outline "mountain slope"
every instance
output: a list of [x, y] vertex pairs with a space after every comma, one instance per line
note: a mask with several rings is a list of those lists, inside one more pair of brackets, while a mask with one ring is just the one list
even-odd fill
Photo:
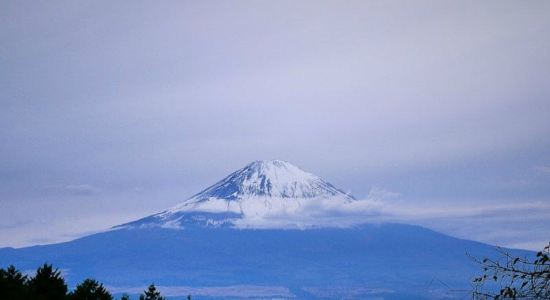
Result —
[[[263, 230], [219, 228], [215, 229], [199, 228], [180, 230], [158, 228], [132, 229], [121, 229], [94, 235], [66, 243], [17, 249], [0, 249], [0, 266], [14, 263], [21, 269], [32, 269], [45, 261], [52, 263], [64, 270], [70, 283], [74, 284], [90, 275], [112, 287], [142, 287], [151, 282], [164, 286], [184, 286], [216, 288], [231, 286], [266, 287], [287, 287], [291, 294], [306, 299], [340, 298], [353, 299], [363, 299], [367, 296], [382, 296], [389, 299], [409, 299], [414, 296], [422, 299], [439, 298], [443, 295], [460, 297], [464, 295], [453, 290], [468, 290], [469, 280], [479, 268], [466, 254], [477, 257], [494, 256], [494, 247], [480, 243], [452, 238], [421, 227], [395, 224], [379, 225], [367, 225], [344, 229], [327, 228], [303, 230]], [[429, 286], [434, 281], [443, 282], [446, 286]], [[248, 292], [243, 287], [243, 295]], [[527, 252], [516, 252], [522, 255]]]
[[[16, 249], [6, 248], [0, 250], [0, 266], [13, 264], [24, 270], [31, 270], [45, 262], [51, 263], [63, 270], [72, 286], [90, 275], [118, 291], [138, 291], [153, 281], [175, 295], [191, 294], [218, 299], [232, 298], [353, 299], [381, 298], [386, 299], [423, 299], [462, 298], [470, 287], [469, 280], [479, 268], [467, 254], [476, 257], [489, 257], [495, 254], [493, 246], [454, 238], [417, 226], [398, 224], [369, 224], [338, 226], [347, 222], [346, 215], [329, 216], [337, 221], [330, 226], [315, 218], [307, 227], [293, 226], [287, 223], [318, 216], [318, 212], [312, 210], [328, 203], [331, 208], [355, 204], [360, 202], [320, 178], [283, 161], [256, 161], [233, 173], [219, 182], [170, 209], [129, 223], [116, 226], [110, 230], [65, 243]], [[267, 229], [249, 221], [263, 221], [286, 215], [293, 216]], [[525, 251], [513, 251], [517, 255], [531, 255]]]

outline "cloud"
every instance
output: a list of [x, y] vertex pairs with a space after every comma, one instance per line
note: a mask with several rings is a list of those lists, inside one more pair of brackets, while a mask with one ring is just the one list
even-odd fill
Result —
[[535, 250], [539, 250], [550, 241], [550, 202], [547, 198], [543, 200], [518, 200], [498, 201], [494, 200], [489, 204], [485, 202], [473, 203], [457, 203], [451, 204], [447, 203], [437, 204], [437, 201], [431, 201], [423, 205], [415, 204], [409, 205], [385, 203], [377, 217], [380, 222], [395, 222], [419, 225], [456, 237], [475, 240], [495, 245]]
[[468, 205], [451, 205], [439, 206], [432, 204], [423, 207], [418, 205], [405, 207], [401, 206], [388, 205], [384, 206], [383, 213], [389, 217], [393, 217], [400, 220], [439, 219], [475, 217], [497, 217], [512, 218], [516, 215], [520, 215], [523, 218], [533, 217], [525, 214], [529, 212], [544, 212], [548, 213], [550, 218], [550, 203], [542, 201], [534, 201], [532, 202], [508, 203], [486, 205], [488, 204]]
[[[137, 219], [140, 216], [133, 214], [125, 214], [106, 212], [104, 210], [103, 214], [90, 214], [86, 216], [60, 216], [54, 219], [39, 220], [35, 220], [17, 227], [0, 227], [0, 247], [25, 247], [30, 246], [56, 243], [74, 240], [81, 237], [108, 230], [111, 226]], [[77, 203], [82, 206], [87, 204]]]
[[423, 206], [417, 204], [405, 206], [401, 204], [392, 204], [382, 200], [362, 199], [347, 203], [337, 202], [332, 199], [315, 199], [315, 201], [304, 201], [300, 207], [295, 210], [289, 211], [279, 210], [258, 216], [248, 216], [244, 221], [247, 226], [256, 227], [266, 227], [295, 226], [299, 227], [322, 226], [332, 226], [345, 227], [352, 226], [367, 222], [393, 222], [414, 223], [433, 220], [444, 221], [467, 219], [496, 220], [513, 222], [543, 219], [550, 219], [550, 203], [539, 201], [520, 203], [509, 203], [488, 205], [484, 204], [463, 206], [459, 205], [453, 205], [435, 206], [431, 203]]
[[340, 201], [333, 198], [325, 199], [308, 199], [300, 200], [300, 204], [292, 209], [280, 209], [272, 210], [258, 215], [254, 214], [248, 214], [236, 223], [237, 227], [252, 228], [302, 228], [302, 229], [314, 227], [348, 227], [367, 222], [376, 222], [378, 218], [382, 213], [383, 204], [378, 200], [364, 199], [366, 200], [355, 200], [351, 202]]
[[[398, 5], [351, 0], [344, 5], [334, 1], [305, 1], [217, 3], [215, 10], [210, 2], [116, 3], [106, 11], [102, 4], [87, 5], [77, 1], [26, 5], [4, 0], [0, 31], [5, 47], [0, 48], [2, 93], [0, 116], [0, 206], [0, 217], [12, 221], [16, 218], [37, 219], [47, 210], [59, 213], [49, 218], [101, 216], [107, 211], [136, 214], [165, 209], [165, 204], [173, 205], [218, 178], [255, 159], [274, 156], [302, 165], [368, 201], [340, 209], [312, 207], [311, 215], [349, 214], [351, 219], [373, 218], [376, 214], [397, 219], [437, 219], [437, 212], [447, 216], [474, 213], [468, 205], [465, 212], [457, 202], [452, 213], [438, 202], [475, 197], [484, 211], [492, 210], [487, 203], [501, 196], [525, 195], [518, 202], [550, 196], [546, 183], [530, 184], [526, 178], [510, 184], [506, 174], [518, 174], [516, 166], [533, 166], [549, 157], [550, 134], [549, 102], [550, 50], [547, 40], [550, 19], [547, 15], [550, 2], [453, 4], [437, 1]], [[433, 198], [433, 210], [429, 204], [392, 206], [400, 197], [367, 188], [372, 185], [396, 187], [408, 198]], [[86, 209], [63, 201], [56, 196], [87, 196], [88, 203], [99, 202], [96, 209]], [[42, 187], [52, 183], [74, 183], [35, 193], [33, 187]], [[18, 234], [3, 234], [2, 243], [16, 241]], [[118, 193], [133, 186], [144, 186], [142, 191]], [[541, 174], [548, 174], [548, 165], [538, 167]], [[136, 198], [155, 198], [136, 204]]]
[[430, 228], [456, 237], [471, 239], [497, 245], [512, 247], [528, 247], [535, 250], [541, 247], [550, 240], [550, 226], [546, 220], [550, 220], [550, 201], [544, 200], [518, 201], [495, 201], [489, 204], [484, 202], [476, 204], [472, 203], [459, 203], [451, 204], [443, 202], [439, 204], [435, 201], [430, 201], [424, 204], [396, 201], [400, 193], [373, 187], [368, 198], [351, 201], [340, 201], [333, 199], [318, 199], [301, 201], [299, 205], [290, 209], [273, 209], [264, 214], [245, 214], [244, 218], [236, 223], [237, 227], [246, 228], [296, 228], [303, 229], [319, 227], [351, 227], [366, 223], [383, 223], [388, 222], [418, 225]]
[[537, 165], [539, 166], [535, 166], [533, 169], [536, 171], [547, 174], [550, 174], [550, 166], [546, 165]]
[[394, 199], [400, 197], [401, 195], [400, 193], [387, 190], [377, 186], [375, 186], [370, 189], [368, 194], [367, 199], [376, 200], [381, 200]]
[[71, 184], [67, 185], [57, 185], [49, 186], [46, 188], [50, 193], [62, 195], [83, 196], [90, 196], [98, 194], [102, 191], [99, 188], [89, 184]]

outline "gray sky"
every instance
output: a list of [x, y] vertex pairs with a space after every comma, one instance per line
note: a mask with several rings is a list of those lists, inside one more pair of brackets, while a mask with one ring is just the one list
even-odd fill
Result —
[[0, 10], [0, 246], [19, 246], [64, 240], [119, 224], [170, 207], [254, 159], [284, 159], [324, 178], [358, 198], [381, 197], [390, 207], [419, 213], [403, 215], [403, 221], [421, 224], [453, 235], [508, 246], [538, 248], [550, 240], [550, 18], [550, 1], [429, 1], [1, 1]]

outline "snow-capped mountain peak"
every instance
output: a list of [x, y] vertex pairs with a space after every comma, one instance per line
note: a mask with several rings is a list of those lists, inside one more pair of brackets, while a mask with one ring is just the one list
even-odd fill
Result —
[[254, 161], [243, 168], [231, 174], [219, 182], [195, 195], [191, 199], [195, 201], [205, 201], [211, 198], [215, 198], [228, 200], [232, 200], [255, 197], [290, 198], [305, 198], [328, 197], [343, 195], [349, 196], [329, 183], [316, 176], [301, 169], [285, 161], [279, 160], [266, 160], [262, 161]]
[[303, 170], [287, 162], [279, 160], [269, 160], [265, 161], [255, 161], [232, 173], [217, 183], [191, 197], [185, 201], [163, 212], [137, 221], [122, 225], [119, 227], [149, 226], [178, 227], [186, 227], [195, 225], [219, 227], [224, 226], [231, 226], [239, 222], [244, 223], [248, 219], [261, 219], [272, 215], [291, 214], [299, 216], [302, 211], [308, 207], [327, 201], [335, 205], [348, 203], [354, 200], [353, 196], [345, 193], [319, 177]]

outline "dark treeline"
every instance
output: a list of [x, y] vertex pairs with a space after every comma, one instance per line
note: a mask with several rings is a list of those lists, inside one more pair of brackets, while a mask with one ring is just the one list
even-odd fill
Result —
[[[58, 269], [54, 269], [52, 265], [44, 264], [38, 268], [34, 277], [27, 276], [13, 266], [11, 266], [6, 269], [0, 269], [0, 299], [21, 300], [114, 300], [113, 296], [102, 284], [95, 280], [89, 278], [77, 285], [73, 291], [69, 291], [68, 287], [61, 273]], [[152, 283], [139, 297], [140, 300], [164, 300], [160, 293]], [[129, 295], [125, 294], [121, 296], [120, 300], [130, 300]], [[188, 299], [192, 299], [189, 295]]]

